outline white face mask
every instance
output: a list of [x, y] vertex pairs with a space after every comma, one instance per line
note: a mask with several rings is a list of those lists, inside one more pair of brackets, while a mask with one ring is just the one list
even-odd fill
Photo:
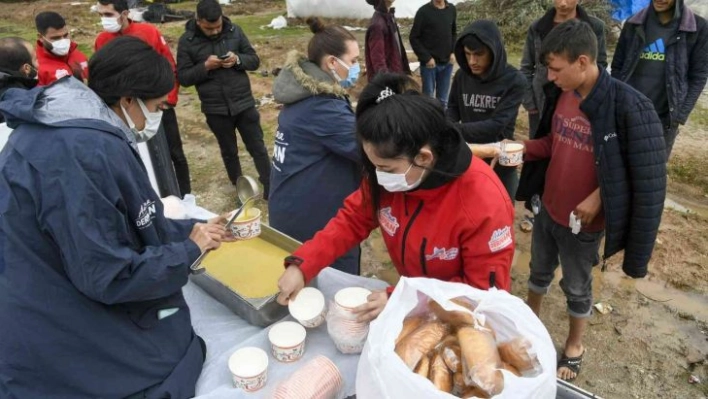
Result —
[[119, 22], [119, 18], [117, 17], [101, 17], [101, 23], [103, 27], [104, 31], [108, 32], [113, 33], [119, 32], [121, 30], [122, 26]]
[[376, 174], [378, 183], [385, 189], [390, 192], [401, 192], [413, 190], [419, 186], [422, 181], [423, 175], [422, 173], [420, 177], [416, 182], [409, 184], [406, 179], [406, 176], [413, 166], [412, 163], [406, 171], [406, 172], [399, 174], [384, 172], [377, 169]]
[[121, 104], [121, 108], [129, 127], [136, 137], [136, 142], [145, 142], [157, 134], [161, 121], [163, 111], [159, 110], [155, 112], [150, 112], [141, 99], [137, 99], [139, 105], [143, 114], [146, 119], [144, 130], [137, 130], [134, 123], [125, 109]]
[[52, 42], [51, 43], [52, 47], [51, 52], [58, 56], [66, 56], [69, 52], [71, 45], [71, 41], [68, 37], [64, 39], [62, 39]]

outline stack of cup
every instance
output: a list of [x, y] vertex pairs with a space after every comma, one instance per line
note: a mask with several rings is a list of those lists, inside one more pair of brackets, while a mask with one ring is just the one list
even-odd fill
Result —
[[336, 294], [327, 317], [328, 331], [331, 338], [339, 351], [346, 354], [350, 354], [361, 353], [368, 336], [369, 326], [369, 322], [359, 322], [357, 319], [358, 315], [354, 313], [354, 309], [366, 303], [371, 292], [366, 289], [358, 287], [351, 287], [340, 290]]
[[281, 383], [276, 389], [273, 396], [274, 399], [337, 399], [343, 386], [343, 379], [336, 365], [329, 359], [323, 356], [319, 356], [306, 363], [303, 367], [296, 371], [286, 380]]

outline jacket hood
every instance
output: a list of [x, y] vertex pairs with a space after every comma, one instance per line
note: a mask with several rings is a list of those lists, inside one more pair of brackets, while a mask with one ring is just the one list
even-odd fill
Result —
[[[688, 7], [684, 7], [684, 0], [677, 0], [674, 9], [674, 19], [679, 19], [679, 30], [686, 32], [697, 32], [697, 27], [696, 14]], [[646, 22], [650, 12], [655, 12], [652, 5], [650, 3], [649, 5], [633, 16], [628, 19], [627, 23], [638, 25], [644, 25]]]
[[81, 82], [72, 77], [65, 77], [48, 86], [37, 87], [28, 91], [15, 89], [9, 89], [0, 100], [0, 111], [5, 115], [8, 126], [14, 129], [23, 124], [35, 124], [53, 127], [71, 127], [84, 128], [89, 127], [99, 129], [113, 134], [127, 140], [133, 148], [137, 148], [134, 134], [130, 130], [126, 124], [108, 107], [102, 99]]
[[[460, 68], [469, 75], [484, 82], [492, 81], [502, 76], [507, 66], [507, 55], [501, 34], [498, 28], [494, 22], [487, 20], [478, 20], [468, 25], [459, 37], [456, 43], [454, 52]], [[481, 77], [473, 75], [466, 60], [463, 42], [465, 37], [474, 35], [484, 44], [491, 49], [493, 58], [491, 66], [485, 75]]]
[[37, 79], [29, 78], [23, 75], [17, 71], [10, 71], [0, 68], [0, 99], [5, 91], [11, 88], [17, 88], [24, 89], [28, 90], [34, 88], [38, 83]]
[[433, 170], [430, 174], [420, 185], [418, 189], [408, 192], [412, 196], [419, 196], [438, 195], [426, 190], [433, 190], [443, 186], [461, 176], [469, 167], [472, 160], [472, 152], [456, 126], [450, 125], [448, 129], [443, 134], [448, 136], [448, 143], [444, 152], [438, 156], [438, 160]]
[[[197, 22], [195, 18], [188, 20], [185, 24], [185, 30], [191, 34], [188, 38], [192, 39], [196, 36], [199, 36], [203, 38], [211, 39], [205, 35], [202, 31], [197, 25]], [[233, 24], [229, 18], [225, 16], [222, 16], [222, 30], [219, 36], [220, 38], [223, 32], [232, 31], [234, 28]]]
[[282, 70], [275, 80], [273, 86], [273, 93], [275, 101], [282, 104], [292, 104], [312, 96], [323, 95], [329, 95], [343, 99], [347, 97], [347, 92], [328, 74], [317, 65], [307, 59], [304, 54], [294, 50], [289, 53], [285, 64]]

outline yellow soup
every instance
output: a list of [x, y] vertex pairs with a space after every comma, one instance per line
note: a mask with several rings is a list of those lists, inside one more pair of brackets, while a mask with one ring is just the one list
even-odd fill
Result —
[[248, 240], [228, 243], [224, 243], [216, 250], [209, 253], [202, 262], [202, 265], [212, 277], [219, 281], [244, 298], [258, 298], [267, 297], [278, 293], [277, 281], [284, 271], [283, 261], [290, 253], [260, 238], [255, 238]]

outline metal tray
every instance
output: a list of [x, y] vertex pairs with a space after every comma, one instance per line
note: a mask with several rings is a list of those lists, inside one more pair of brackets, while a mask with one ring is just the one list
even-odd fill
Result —
[[[254, 326], [266, 327], [288, 315], [288, 308], [280, 305], [276, 302], [277, 295], [256, 299], [244, 298], [210, 275], [208, 270], [200, 274], [193, 274], [189, 277], [197, 285], [218, 301], [226, 306], [236, 314]], [[301, 245], [298, 241], [264, 224], [261, 224], [261, 234], [259, 238], [288, 252], [293, 252]]]

